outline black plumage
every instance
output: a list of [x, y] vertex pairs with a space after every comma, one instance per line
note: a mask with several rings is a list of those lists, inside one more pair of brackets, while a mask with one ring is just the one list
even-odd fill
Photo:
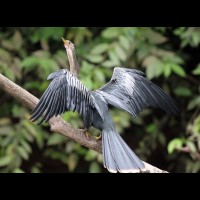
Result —
[[57, 115], [69, 110], [75, 111], [75, 108], [78, 113], [82, 115], [87, 129], [91, 126], [91, 125], [102, 131], [104, 165], [110, 172], [134, 172], [145, 168], [143, 164], [135, 154], [129, 148], [116, 131], [108, 110], [107, 104], [110, 104], [131, 114], [132, 116], [137, 117], [140, 112], [150, 106], [162, 108], [164, 110], [169, 114], [178, 114], [180, 111], [175, 101], [166, 93], [160, 88], [144, 77], [145, 74], [136, 70], [123, 68], [115, 68], [111, 80], [103, 87], [93, 92], [87, 89], [85, 85], [80, 82], [76, 77], [67, 70], [60, 70], [49, 75], [48, 80], [53, 78], [53, 80], [43, 95], [40, 101], [31, 113], [34, 114], [31, 118], [35, 121], [40, 118], [45, 110], [47, 111], [38, 124], [39, 126], [46, 118], [46, 122], [55, 115]]
[[[72, 71], [76, 76], [67, 70], [63, 69], [53, 73], [48, 76], [47, 80], [53, 79], [49, 86], [41, 98], [35, 109], [31, 112], [33, 121], [39, 120], [45, 110], [47, 111], [39, 122], [38, 125], [42, 123], [43, 121], [48, 122], [50, 118], [71, 110], [76, 111], [83, 116], [85, 127], [88, 129], [91, 125], [96, 128], [102, 131], [102, 142], [103, 160], [104, 166], [111, 172], [137, 172], [140, 170], [145, 170], [145, 167], [143, 163], [134, 153], [123, 140], [115, 129], [113, 122], [108, 109], [108, 104], [110, 104], [129, 113], [134, 117], [137, 117], [140, 112], [150, 106], [161, 108], [168, 114], [173, 114], [177, 115], [180, 111], [176, 102], [165, 92], [146, 78], [144, 73], [137, 70], [124, 68], [115, 68], [111, 80], [103, 87], [95, 91], [91, 91], [82, 83], [77, 79], [78, 71], [73, 71], [78, 65], [74, 57], [69, 59], [71, 66], [75, 65]], [[68, 52], [68, 56], [76, 54]], [[74, 46], [72, 44], [72, 50], [74, 50]], [[67, 51], [70, 49], [66, 46]]]
[[108, 103], [125, 111], [130, 113], [132, 116], [137, 117], [139, 113], [145, 109], [150, 106], [157, 108], [157, 107], [162, 109], [169, 114], [178, 114], [180, 111], [176, 102], [166, 93], [160, 88], [144, 77], [145, 74], [136, 70], [123, 68], [115, 68], [111, 81], [101, 88], [96, 91], [101, 94], [105, 98]]

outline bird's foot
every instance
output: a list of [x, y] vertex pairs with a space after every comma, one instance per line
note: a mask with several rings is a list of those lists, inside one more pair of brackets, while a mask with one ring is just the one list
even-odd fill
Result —
[[87, 132], [87, 128], [86, 127], [83, 129], [77, 129], [80, 131], [84, 133], [86, 133]]
[[83, 129], [77, 129], [79, 130], [85, 134], [86, 134], [87, 140], [89, 140], [91, 135], [88, 131], [87, 133], [87, 128], [86, 127]]
[[87, 141], [88, 139], [89, 141], [91, 134], [88, 132], [86, 132]]
[[95, 137], [96, 139], [96, 141], [98, 141], [102, 138], [102, 134], [101, 133], [99, 137]]

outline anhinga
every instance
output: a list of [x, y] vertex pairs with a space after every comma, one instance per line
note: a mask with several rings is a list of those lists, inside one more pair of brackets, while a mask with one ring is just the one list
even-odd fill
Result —
[[145, 167], [143, 163], [127, 145], [115, 129], [108, 107], [108, 103], [129, 113], [134, 117], [137, 117], [139, 113], [148, 107], [151, 106], [155, 108], [157, 107], [163, 109], [168, 114], [178, 114], [180, 111], [176, 102], [165, 92], [146, 78], [144, 73], [137, 70], [124, 68], [115, 68], [111, 80], [103, 87], [95, 91], [91, 91], [82, 83], [78, 80], [79, 68], [75, 53], [75, 48], [72, 42], [63, 39], [70, 63], [70, 72], [65, 69], [60, 70], [53, 73], [48, 76], [47, 80], [53, 79], [49, 86], [41, 98], [35, 109], [31, 112], [33, 121], [38, 120], [46, 109], [46, 112], [38, 124], [41, 124], [43, 121], [48, 122], [51, 117], [59, 115], [69, 110], [76, 111], [83, 116], [84, 123], [87, 130], [91, 125], [96, 128], [102, 131], [102, 143], [103, 161], [104, 167], [108, 169], [111, 172], [139, 172], [139, 170], [145, 171]]

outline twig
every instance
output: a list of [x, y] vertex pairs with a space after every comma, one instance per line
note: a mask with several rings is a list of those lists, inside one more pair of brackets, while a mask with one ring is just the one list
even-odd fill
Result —
[[188, 124], [192, 123], [192, 122], [197, 116], [200, 111], [200, 107], [198, 106], [192, 116], [188, 122]]
[[190, 75], [187, 75], [187, 79], [194, 83], [194, 84], [199, 85], [200, 85], [200, 82], [196, 79]]
[[[57, 117], [52, 117], [49, 122], [50, 128], [51, 131], [59, 133], [75, 141], [88, 148], [98, 152], [102, 154], [102, 141], [98, 141], [98, 142], [92, 137], [90, 137], [90, 140], [87, 140], [86, 135], [82, 132], [80, 130], [76, 129], [70, 124], [65, 121], [59, 116]], [[27, 106], [33, 110], [39, 101], [40, 100], [22, 88], [11, 81], [1, 74], [0, 75], [0, 88], [14, 97], [23, 103]], [[149, 173], [169, 173], [167, 172], [159, 169], [145, 162], [143, 162], [145, 165], [148, 174]]]
[[185, 146], [187, 147], [176, 148], [178, 147], [174, 148], [178, 151], [189, 153], [194, 155], [197, 159], [198, 160], [200, 161], [200, 154], [197, 152], [192, 151], [189, 146]]

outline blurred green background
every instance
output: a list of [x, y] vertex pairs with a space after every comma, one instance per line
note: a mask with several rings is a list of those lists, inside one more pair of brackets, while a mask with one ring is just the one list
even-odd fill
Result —
[[[46, 80], [50, 73], [63, 68], [69, 69], [68, 58], [61, 37], [72, 41], [75, 45], [78, 62], [81, 68], [79, 78], [90, 90], [98, 89], [109, 81], [112, 75], [114, 67], [123, 67], [137, 69], [146, 73], [147, 77], [173, 97], [180, 106], [182, 113], [178, 116], [168, 116], [160, 109], [148, 108], [140, 114], [137, 119], [119, 109], [109, 106], [116, 129], [139, 158], [157, 167], [170, 172], [200, 172], [200, 160], [193, 154], [178, 152], [175, 147], [189, 146], [192, 151], [198, 154], [200, 150], [200, 95], [200, 27], [0, 27], [0, 72], [8, 78], [37, 97], [40, 98], [50, 82]], [[7, 173], [81, 173], [103, 173], [108, 171], [102, 166], [102, 155], [86, 148], [77, 143], [70, 140], [59, 134], [50, 132], [48, 124], [37, 125], [29, 121], [29, 114], [31, 110], [5, 92], [0, 89], [0, 173]], [[62, 115], [63, 119], [70, 123], [76, 128], [85, 128], [82, 119], [77, 113], [68, 112]], [[89, 133], [97, 136], [100, 132], [91, 127]]]

